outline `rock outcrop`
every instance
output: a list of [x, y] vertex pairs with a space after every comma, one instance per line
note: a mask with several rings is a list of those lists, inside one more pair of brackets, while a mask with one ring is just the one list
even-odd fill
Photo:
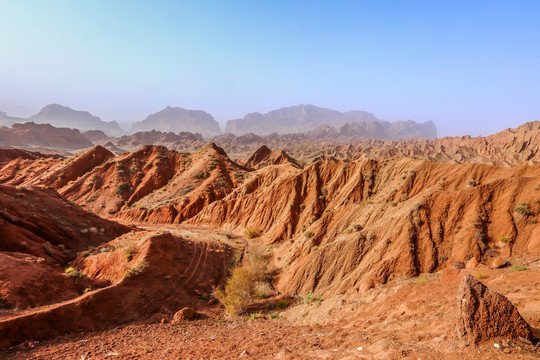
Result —
[[530, 341], [532, 339], [532, 335], [530, 327], [521, 316], [515, 306], [504, 296], [496, 292], [491, 290], [470, 275], [466, 275], [462, 280], [459, 287], [457, 300], [458, 304], [458, 314], [456, 322], [456, 329], [460, 337], [464, 338], [472, 343], [476, 343], [494, 338], [502, 337], [506, 339], [519, 339], [520, 337]]

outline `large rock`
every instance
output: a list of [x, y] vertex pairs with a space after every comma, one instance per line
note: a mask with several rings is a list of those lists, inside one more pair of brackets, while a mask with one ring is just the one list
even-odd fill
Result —
[[195, 310], [189, 307], [184, 307], [184, 308], [176, 312], [174, 315], [172, 323], [174, 324], [178, 324], [186, 320], [191, 320], [195, 318], [196, 314]]
[[488, 288], [482, 283], [468, 274], [461, 282], [458, 291], [458, 313], [456, 326], [459, 336], [465, 338], [470, 342], [475, 343], [493, 338], [500, 337], [515, 339], [520, 337], [531, 340], [532, 336], [531, 330], [529, 326], [521, 316], [515, 306], [504, 296]]

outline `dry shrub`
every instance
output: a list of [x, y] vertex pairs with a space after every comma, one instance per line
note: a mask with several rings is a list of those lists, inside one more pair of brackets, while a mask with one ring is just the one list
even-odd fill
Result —
[[[263, 294], [264, 280], [266, 275], [267, 261], [262, 247], [257, 246], [252, 249], [243, 265], [234, 269], [226, 283], [224, 289], [214, 289], [215, 296], [225, 307], [227, 312], [234, 315], [241, 315], [252, 302]], [[268, 286], [265, 290], [270, 289]]]
[[266, 274], [268, 261], [265, 252], [264, 247], [260, 245], [252, 245], [247, 256], [246, 265], [254, 277], [255, 281], [260, 282], [264, 281]]
[[248, 305], [252, 302], [255, 291], [255, 287], [256, 283], [251, 272], [245, 265], [234, 269], [223, 290], [217, 289], [215, 290], [215, 294], [219, 301], [224, 304], [227, 312], [238, 315], [243, 313]]
[[261, 231], [259, 229], [255, 228], [248, 228], [245, 230], [245, 234], [246, 238], [251, 239], [259, 237], [261, 235]]

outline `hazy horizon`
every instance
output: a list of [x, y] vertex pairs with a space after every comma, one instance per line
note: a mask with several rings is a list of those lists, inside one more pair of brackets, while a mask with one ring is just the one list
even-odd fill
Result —
[[386, 121], [411, 120], [421, 123], [431, 120], [436, 124], [440, 137], [458, 135], [486, 135], [530, 121], [540, 120], [540, 3], [535, 1], [512, 3], [478, 1], [473, 3], [409, 2], [322, 2], [306, 5], [301, 2], [251, 4], [247, 2], [167, 2], [148, 3], [121, 1], [110, 2], [20, 1], [7, 0], [0, 3], [3, 20], [0, 24], [0, 110], [14, 116], [30, 116], [47, 104], [54, 103], [89, 112], [105, 121], [117, 120], [124, 127], [168, 106], [207, 111], [223, 126], [225, 121], [253, 112], [264, 112], [305, 103], [340, 111], [365, 110]]

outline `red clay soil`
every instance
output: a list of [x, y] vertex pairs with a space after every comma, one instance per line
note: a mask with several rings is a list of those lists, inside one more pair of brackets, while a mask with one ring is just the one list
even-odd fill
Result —
[[14, 313], [19, 310], [32, 308], [64, 301], [77, 297], [88, 288], [98, 288], [108, 285], [108, 282], [96, 279], [72, 277], [65, 274], [63, 268], [58, 264], [47, 264], [43, 262], [43, 258], [21, 253], [0, 252], [0, 315]]
[[135, 232], [127, 234], [84, 254], [80, 255], [71, 265], [86, 277], [111, 284], [101, 288], [91, 288], [80, 296], [51, 305], [27, 310], [8, 313], [0, 317], [0, 348], [6, 348], [28, 340], [38, 340], [52, 337], [67, 333], [101, 329], [127, 322], [149, 318], [156, 313], [172, 314], [183, 307], [198, 302], [196, 291], [201, 294], [209, 292], [213, 287], [218, 285], [226, 274], [234, 252], [224, 243], [212, 240], [202, 241], [193, 241], [174, 236], [168, 233], [160, 234]]
[[38, 152], [34, 152], [22, 149], [15, 148], [6, 148], [0, 148], [0, 167], [7, 163], [15, 159], [21, 159], [32, 160], [41, 159], [46, 157], [50, 157], [52, 155], [46, 155]]
[[[72, 159], [15, 159], [0, 169], [0, 181], [24, 187], [0, 186], [0, 232], [2, 236], [0, 264], [0, 292], [9, 308], [0, 315], [0, 348], [77, 331], [110, 328], [133, 321], [146, 322], [160, 314], [168, 319], [184, 306], [197, 306], [198, 321], [179, 325], [133, 325], [103, 334], [74, 335], [49, 341], [35, 349], [16, 355], [16, 348], [6, 355], [43, 358], [81, 357], [102, 358], [115, 351], [127, 357], [258, 358], [414, 358], [441, 359], [504, 358], [508, 353], [523, 359], [538, 355], [538, 348], [520, 340], [496, 339], [498, 346], [465, 344], [455, 330], [457, 279], [470, 272], [508, 298], [531, 327], [535, 339], [539, 337], [540, 318], [538, 262], [540, 258], [540, 167], [537, 163], [540, 123], [532, 123], [485, 138], [453, 138], [449, 140], [374, 143], [367, 147], [353, 145], [305, 150], [320, 160], [305, 167], [285, 153], [262, 148], [246, 160], [232, 161], [223, 150], [212, 143], [192, 153], [180, 153], [158, 146], [146, 146], [137, 151], [114, 157], [107, 149], [97, 147]], [[209, 291], [225, 277], [234, 256], [233, 250], [245, 242], [237, 235], [247, 229], [261, 236], [252, 242], [268, 245], [274, 288], [284, 296], [299, 296], [302, 303], [281, 313], [282, 320], [268, 319], [273, 310], [266, 312], [267, 320], [223, 322], [221, 311], [202, 304]], [[87, 213], [83, 209], [148, 230], [126, 233], [130, 228]], [[30, 281], [51, 283], [52, 290], [39, 285], [37, 294], [28, 295]], [[24, 188], [27, 184], [42, 184], [58, 189]], [[55, 288], [61, 295], [59, 302], [51, 303]], [[427, 156], [440, 162], [414, 159], [409, 156]], [[444, 269], [440, 283], [437, 275], [429, 275]], [[72, 266], [71, 277], [62, 270]], [[408, 157], [387, 158], [405, 153]], [[361, 160], [366, 155], [379, 159]]]
[[[224, 320], [222, 310], [197, 304], [196, 309], [201, 315], [193, 321], [185, 321], [178, 324], [161, 323], [158, 317], [154, 323], [136, 323], [108, 330], [68, 335], [41, 342], [29, 342], [2, 354], [8, 359], [107, 359], [121, 357], [127, 359], [179, 358], [186, 359], [419, 359], [539, 359], [540, 347], [517, 340], [501, 338], [473, 345], [465, 343], [453, 334], [454, 317], [457, 312], [456, 297], [460, 278], [471, 271], [463, 271], [453, 278], [446, 275], [443, 283], [439, 274], [425, 274], [421, 277], [395, 280], [385, 285], [379, 285], [363, 294], [340, 295], [321, 300], [292, 302], [287, 310], [270, 310], [262, 312], [262, 317], [249, 321], [247, 316], [237, 320]], [[508, 297], [532, 326], [540, 331], [540, 320], [538, 316], [540, 292], [539, 262], [527, 263], [529, 270], [521, 271], [480, 269], [487, 285]], [[278, 314], [278, 318], [271, 318], [269, 314]], [[166, 319], [171, 319], [171, 315], [162, 315]]]
[[102, 286], [106, 283], [100, 280], [80, 279], [67, 276], [64, 271], [70, 261], [76, 258], [78, 252], [112, 239], [129, 231], [129, 227], [87, 213], [77, 206], [61, 198], [54, 190], [36, 187], [22, 188], [0, 185], [0, 311], [7, 309], [22, 309], [49, 304], [78, 296], [85, 288]]
[[86, 212], [78, 206], [63, 199], [54, 190], [37, 187], [15, 187], [0, 185], [0, 239], [0, 251], [25, 253], [41, 258], [45, 264], [64, 263], [75, 258], [77, 252], [111, 239], [129, 231], [129, 227], [117, 223]]

